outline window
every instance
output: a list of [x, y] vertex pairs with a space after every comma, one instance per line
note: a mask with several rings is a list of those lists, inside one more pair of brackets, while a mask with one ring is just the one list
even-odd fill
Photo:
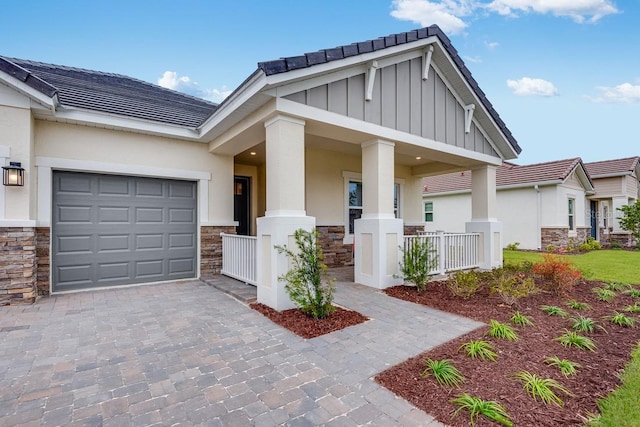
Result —
[[570, 232], [575, 230], [575, 225], [574, 221], [575, 217], [575, 199], [568, 199], [568, 220], [569, 228]]
[[433, 209], [433, 202], [425, 202], [424, 205], [424, 218], [425, 222], [433, 222], [433, 218], [434, 214]]
[[399, 201], [400, 193], [400, 184], [396, 183], [394, 185], [394, 214], [395, 218], [400, 218], [399, 210], [400, 200]]
[[603, 225], [606, 230], [608, 228], [609, 218], [608, 219], [609, 215], [608, 205], [604, 205], [603, 208]]
[[354, 234], [354, 221], [362, 216], [362, 183], [357, 181], [350, 180], [348, 186], [348, 197], [349, 207], [348, 211], [349, 221], [349, 234]]

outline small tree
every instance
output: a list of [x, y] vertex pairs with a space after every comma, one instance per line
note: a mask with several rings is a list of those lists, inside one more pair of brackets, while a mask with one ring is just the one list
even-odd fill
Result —
[[402, 260], [400, 264], [400, 271], [402, 276], [407, 282], [412, 283], [421, 291], [426, 289], [426, 284], [431, 277], [430, 272], [437, 264], [437, 256], [428, 238], [416, 238], [409, 241], [409, 246], [406, 250], [401, 248], [402, 254]]
[[285, 288], [290, 298], [302, 312], [316, 319], [325, 318], [334, 311], [333, 298], [335, 287], [332, 279], [328, 278], [327, 267], [323, 262], [323, 253], [321, 248], [318, 244], [318, 235], [317, 230], [309, 231], [298, 229], [293, 233], [298, 250], [294, 252], [285, 246], [275, 246], [278, 252], [286, 254], [293, 267], [285, 274], [277, 279], [287, 282]]
[[636, 239], [636, 240], [640, 242], [640, 200], [637, 200], [634, 204], [630, 205], [625, 205], [616, 209], [622, 212], [622, 216], [617, 218], [619, 222], [620, 226], [623, 230], [630, 231]]

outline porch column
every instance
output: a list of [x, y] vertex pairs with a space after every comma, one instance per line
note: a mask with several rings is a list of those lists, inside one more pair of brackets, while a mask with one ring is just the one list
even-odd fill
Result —
[[279, 311], [295, 307], [285, 289], [285, 282], [277, 279], [287, 272], [290, 266], [286, 255], [278, 253], [274, 246], [286, 246], [293, 250], [297, 249], [293, 234], [298, 229], [312, 230], [315, 226], [315, 218], [306, 216], [305, 205], [305, 160], [304, 121], [279, 114], [265, 122], [266, 134], [266, 215], [257, 219], [257, 301]]
[[466, 232], [480, 233], [479, 253], [480, 263], [480, 268], [485, 269], [489, 269], [501, 267], [503, 262], [502, 251], [502, 223], [497, 220], [496, 181], [496, 166], [487, 165], [472, 170], [472, 217], [470, 222], [466, 223]]
[[613, 233], [624, 233], [624, 231], [621, 227], [618, 219], [617, 218], [622, 216], [622, 212], [618, 209], [623, 206], [628, 204], [628, 198], [625, 196], [612, 197], [611, 216], [611, 224]]
[[362, 144], [362, 175], [363, 197], [363, 211], [361, 219], [355, 220], [355, 281], [362, 284], [380, 289], [401, 283], [402, 279], [394, 277], [398, 272], [398, 265], [400, 258], [400, 248], [403, 244], [403, 221], [394, 217], [393, 195], [394, 191], [394, 143], [380, 140], [374, 140]]

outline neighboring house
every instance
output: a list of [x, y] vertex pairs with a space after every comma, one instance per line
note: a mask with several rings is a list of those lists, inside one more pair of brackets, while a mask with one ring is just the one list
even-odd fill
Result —
[[423, 227], [422, 176], [474, 169], [472, 200], [468, 205], [466, 231], [479, 233], [480, 266], [487, 269], [502, 263], [495, 197], [496, 169], [505, 160], [516, 158], [521, 148], [476, 83], [452, 44], [437, 26], [431, 27], [263, 63], [222, 104], [216, 105], [124, 76], [11, 58], [0, 57], [0, 163], [20, 162], [25, 174], [24, 187], [0, 186], [0, 292], [28, 295], [37, 288], [40, 293], [61, 292], [207, 276], [219, 273], [222, 260], [220, 232], [250, 234], [258, 237], [256, 257], [258, 300], [279, 310], [292, 307], [279, 276], [288, 269], [288, 260], [273, 247], [291, 243], [294, 229], [318, 227], [331, 265], [351, 264], [350, 249], [355, 246], [355, 281], [378, 289], [395, 284], [403, 235]]
[[621, 229], [617, 219], [622, 213], [618, 210], [621, 206], [635, 203], [640, 197], [640, 156], [626, 158], [587, 163], [585, 166], [593, 182], [596, 192], [591, 198], [591, 208], [594, 213], [592, 220], [592, 225], [594, 236], [598, 236], [599, 240], [604, 243], [617, 243], [623, 246], [631, 246], [635, 245], [632, 234]]
[[[497, 169], [497, 219], [503, 224], [503, 245], [518, 243], [520, 249], [545, 249], [549, 246], [565, 247], [571, 238], [577, 242], [583, 242], [590, 234], [590, 217], [588, 197], [594, 194], [594, 187], [580, 158], [569, 159], [522, 166], [507, 162]], [[456, 173], [447, 174], [424, 178], [424, 211], [427, 231], [443, 230], [449, 232], [465, 232], [464, 224], [471, 220], [471, 195], [473, 170]]]

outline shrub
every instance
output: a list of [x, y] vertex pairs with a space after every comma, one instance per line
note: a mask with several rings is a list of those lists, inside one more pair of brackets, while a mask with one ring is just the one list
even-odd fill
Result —
[[556, 356], [552, 356], [554, 357], [549, 357], [544, 360], [548, 365], [557, 367], [565, 377], [571, 375], [575, 375], [577, 372], [577, 368], [581, 368], [581, 365], [575, 362], [570, 361], [566, 359], [560, 359]]
[[509, 305], [513, 305], [521, 298], [526, 297], [537, 292], [538, 290], [532, 278], [527, 277], [525, 273], [515, 272], [502, 268], [503, 269], [495, 269], [493, 273], [494, 280], [490, 283], [490, 292], [493, 294], [498, 294], [503, 301]]
[[556, 306], [555, 306], [544, 305], [539, 308], [546, 313], [551, 316], [556, 316], [565, 317], [569, 316], [567, 312], [561, 308]]
[[595, 332], [596, 329], [599, 329], [605, 332], [607, 331], [600, 325], [596, 323], [593, 319], [579, 315], [577, 318], [569, 319], [572, 323], [572, 328], [577, 331], [591, 333]]
[[485, 401], [480, 398], [464, 393], [463, 394], [450, 401], [458, 407], [454, 412], [453, 417], [457, 416], [462, 409], [468, 410], [470, 414], [470, 423], [472, 427], [475, 426], [475, 422], [480, 415], [482, 415], [491, 420], [508, 427], [513, 426], [513, 423], [503, 406], [494, 401]]
[[581, 277], [581, 273], [575, 267], [571, 261], [557, 255], [551, 254], [543, 254], [543, 261], [533, 265], [533, 272], [543, 278], [551, 286], [551, 290], [558, 295], [566, 294]]
[[510, 320], [513, 324], [521, 326], [533, 326], [533, 323], [530, 317], [527, 316], [522, 314], [518, 311], [517, 311], [511, 316]]
[[402, 276], [407, 282], [412, 283], [421, 291], [426, 289], [426, 284], [431, 277], [430, 272], [437, 264], [437, 259], [436, 252], [428, 238], [417, 238], [411, 240], [407, 249], [401, 249], [402, 253], [402, 260], [400, 264], [400, 271]]
[[287, 282], [285, 288], [290, 298], [300, 309], [304, 313], [316, 319], [325, 318], [334, 311], [333, 298], [335, 287], [332, 280], [327, 276], [327, 266], [322, 262], [323, 258], [322, 250], [318, 243], [318, 235], [317, 230], [309, 231], [299, 229], [294, 232], [294, 236], [298, 251], [295, 253], [285, 246], [275, 246], [279, 253], [285, 253], [293, 267], [284, 275], [278, 278]]
[[640, 313], [640, 306], [637, 302], [632, 305], [630, 305], [625, 308], [624, 307], [624, 311], [632, 313]]
[[463, 349], [468, 357], [470, 357], [474, 359], [479, 358], [485, 360], [495, 361], [497, 357], [497, 353], [493, 352], [493, 346], [489, 342], [482, 340], [470, 340], [460, 346], [458, 350]]
[[640, 298], [640, 289], [632, 287], [632, 288], [629, 289], [625, 291], [623, 291], [631, 296], [631, 297], [636, 298]]
[[507, 245], [505, 249], [508, 250], [513, 251], [518, 250], [519, 244], [521, 243], [517, 242], [512, 243], [508, 244]]
[[616, 297], [616, 293], [610, 289], [604, 288], [594, 287], [596, 288], [592, 288], [592, 292], [596, 293], [597, 294], [600, 301], [607, 302], [611, 301], [612, 299]]
[[608, 317], [609, 321], [619, 326], [631, 328], [634, 327], [635, 323], [635, 319], [618, 312], [615, 312], [613, 315]]
[[556, 341], [560, 342], [563, 346], [568, 347], [575, 347], [583, 350], [587, 350], [595, 352], [596, 346], [594, 342], [590, 338], [580, 335], [575, 332], [569, 331], [565, 329], [565, 333], [561, 336], [554, 339]]
[[464, 298], [462, 299], [467, 299], [476, 293], [481, 286], [480, 277], [474, 270], [464, 271], [459, 270], [452, 275], [447, 282], [447, 286], [453, 296]]
[[425, 362], [425, 368], [421, 375], [425, 377], [432, 374], [439, 384], [451, 387], [457, 387], [464, 381], [464, 377], [452, 363], [449, 359], [433, 360], [429, 358]]
[[584, 252], [595, 250], [600, 250], [603, 248], [602, 247], [601, 243], [596, 240], [592, 237], [588, 237], [579, 247], [579, 251]]
[[490, 328], [488, 333], [491, 337], [509, 340], [509, 341], [513, 341], [518, 340], [518, 336], [511, 326], [507, 324], [502, 323], [492, 319], [490, 321]]
[[584, 310], [589, 309], [591, 308], [589, 304], [581, 302], [579, 302], [575, 300], [570, 300], [565, 304], [570, 308], [576, 310]]
[[555, 380], [541, 377], [526, 371], [521, 371], [514, 375], [516, 379], [521, 381], [526, 392], [535, 400], [539, 398], [546, 404], [551, 403], [561, 406], [563, 405], [562, 399], [558, 397], [552, 389], [555, 389], [564, 393], [570, 395], [569, 391]]
[[617, 218], [622, 229], [631, 232], [637, 240], [640, 240], [640, 200], [637, 200], [634, 204], [622, 206], [616, 209], [621, 212], [622, 216], [618, 217]]

